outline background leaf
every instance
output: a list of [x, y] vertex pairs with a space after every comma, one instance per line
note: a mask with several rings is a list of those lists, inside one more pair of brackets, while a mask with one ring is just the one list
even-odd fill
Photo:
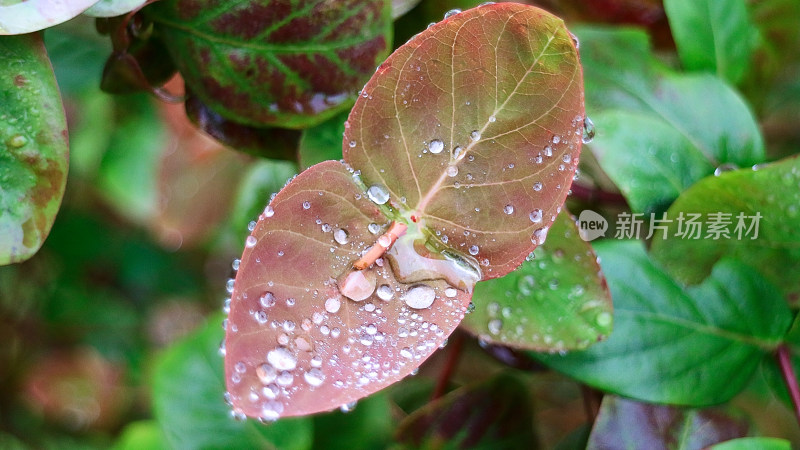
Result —
[[665, 0], [664, 5], [682, 64], [689, 70], [704, 70], [714, 72], [734, 85], [741, 81], [750, 65], [753, 50], [758, 41], [758, 34], [757, 30], [749, 17], [745, 0]]
[[514, 347], [545, 351], [557, 351], [586, 347], [609, 336], [612, 326], [612, 305], [607, 286], [591, 246], [581, 239], [574, 218], [564, 209], [553, 224], [546, 243], [539, 246], [520, 268], [502, 278], [477, 283], [472, 301], [477, 307], [462, 321], [462, 326], [485, 341]]
[[318, 163], [328, 160], [341, 160], [343, 156], [342, 153], [342, 138], [345, 129], [344, 124], [347, 119], [349, 112], [348, 113], [340, 114], [325, 122], [312, 128], [304, 130], [298, 146], [299, 161], [301, 167], [306, 168]]
[[310, 448], [313, 430], [311, 419], [290, 419], [266, 426], [247, 420], [238, 421], [233, 419], [229, 409], [222, 400], [226, 388], [222, 375], [222, 359], [218, 353], [219, 344], [224, 336], [219, 323], [221, 317], [210, 318], [208, 324], [192, 336], [175, 345], [160, 357], [154, 369], [153, 388], [154, 413], [170, 445], [174, 448], [274, 448], [299, 450]]
[[747, 421], [740, 417], [735, 417], [722, 411], [710, 409], [702, 410], [682, 409], [676, 407], [648, 404], [613, 396], [605, 396], [587, 445], [587, 449], [598, 449], [609, 450], [634, 448], [687, 450], [705, 448], [710, 445], [746, 435], [749, 427]]
[[98, 0], [77, 0], [68, 2], [63, 2], [56, 0], [39, 0], [13, 1], [0, 2], [0, 35], [15, 35], [35, 32], [61, 23], [76, 17]]
[[34, 255], [47, 237], [61, 203], [67, 178], [69, 150], [65, 115], [55, 78], [40, 34], [0, 38], [0, 144], [5, 148], [0, 154], [0, 246], [0, 265], [23, 261]]
[[510, 2], [475, 8], [450, 17], [427, 29], [395, 52], [366, 85], [345, 126], [344, 159], [357, 170], [366, 186], [381, 185], [389, 192], [391, 206], [397, 209], [407, 223], [418, 221], [417, 226], [462, 253], [474, 256], [482, 265], [484, 280], [501, 276], [516, 268], [544, 237], [565, 198], [577, 165], [583, 131], [582, 77], [574, 42], [560, 19], [536, 8]]
[[356, 91], [365, 81], [388, 52], [391, 41], [391, 12], [389, 2], [384, 0], [340, 0], [332, 1], [314, 0], [300, 4], [268, 0], [251, 0], [234, 4], [218, 3], [208, 0], [182, 1], [169, 0], [159, 2], [147, 8], [147, 16], [155, 22], [157, 32], [163, 39], [190, 90], [204, 103], [225, 118], [251, 126], [279, 126], [289, 128], [301, 128], [317, 124], [348, 108]]
[[436, 448], [451, 449], [460, 448], [483, 449], [505, 449], [538, 448], [531, 424], [533, 420], [533, 411], [528, 401], [525, 387], [513, 377], [506, 375], [499, 375], [491, 380], [456, 390], [416, 411], [405, 419], [398, 427], [397, 436], [400, 442], [412, 448]]
[[783, 439], [764, 437], [750, 437], [748, 438], [740, 438], [716, 444], [711, 446], [709, 450], [791, 450], [791, 443], [788, 441]]
[[[761, 166], [757, 170], [745, 169], [725, 173], [702, 180], [678, 198], [666, 214], [672, 220], [665, 231], [657, 233], [653, 242], [652, 251], [655, 259], [663, 264], [670, 274], [683, 283], [695, 284], [701, 281], [711, 270], [716, 261], [724, 257], [733, 257], [759, 271], [771, 282], [780, 289], [788, 300], [793, 303], [800, 301], [800, 282], [795, 275], [800, 269], [800, 232], [791, 221], [800, 214], [800, 159], [793, 157], [772, 164]], [[730, 238], [708, 239], [708, 228], [701, 231], [702, 239], [689, 239], [676, 236], [678, 225], [677, 218], [681, 214], [700, 213], [705, 220], [712, 213], [730, 214], [728, 230]], [[741, 240], [735, 228], [740, 224], [737, 217], [740, 213], [747, 217], [760, 216], [757, 236], [754, 229], [747, 233], [747, 228], [741, 230]], [[755, 219], [743, 219], [743, 226], [750, 227]]]
[[778, 291], [750, 268], [734, 260], [724, 260], [717, 265], [709, 278], [700, 286], [685, 292], [649, 260], [641, 243], [637, 241], [604, 241], [594, 244], [614, 300], [615, 316], [615, 329], [610, 338], [583, 351], [571, 352], [564, 356], [535, 354], [536, 358], [548, 365], [599, 389], [645, 401], [698, 406], [726, 401], [741, 390], [750, 379], [762, 356], [774, 350], [789, 327], [792, 315]]

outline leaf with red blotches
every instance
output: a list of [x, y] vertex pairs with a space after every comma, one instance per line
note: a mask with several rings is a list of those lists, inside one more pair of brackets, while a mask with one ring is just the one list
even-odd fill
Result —
[[[452, 16], [427, 29], [389, 58], [368, 83], [345, 126], [344, 158], [353, 168], [333, 160], [313, 166], [288, 183], [266, 207], [246, 244], [235, 280], [228, 282], [231, 295], [226, 333], [226, 381], [234, 412], [269, 420], [324, 411], [358, 400], [410, 374], [441, 345], [463, 318], [476, 282], [512, 271], [543, 238], [566, 194], [576, 167], [583, 123], [582, 83], [576, 48], [562, 21], [536, 8], [511, 3], [484, 6]], [[463, 152], [451, 150], [464, 137]]]
[[544, 238], [566, 196], [578, 162], [584, 119], [582, 72], [574, 42], [561, 20], [539, 9], [510, 3], [490, 8], [477, 8], [440, 22], [399, 48], [379, 69], [377, 75], [368, 82], [350, 115], [345, 133], [344, 159], [360, 172], [365, 185], [380, 185], [388, 191], [393, 206], [420, 226], [435, 231], [444, 243], [481, 261], [484, 279], [500, 277], [515, 269]]
[[146, 16], [155, 22], [155, 31], [163, 40], [189, 88], [205, 104], [225, 118], [250, 126], [277, 126], [289, 128], [302, 128], [315, 125], [349, 108], [356, 93], [389, 51], [391, 35], [391, 12], [389, 3], [383, 0], [250, 0], [231, 3], [212, 0], [162, 0], [145, 9]]

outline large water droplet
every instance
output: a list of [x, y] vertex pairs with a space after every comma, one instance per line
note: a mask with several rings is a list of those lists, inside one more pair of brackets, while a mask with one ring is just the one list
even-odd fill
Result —
[[384, 284], [379, 286], [377, 290], [377, 296], [382, 300], [387, 301], [392, 299], [394, 295], [394, 290], [388, 285]]
[[509, 204], [503, 208], [505, 214], [509, 215], [513, 213], [514, 212], [514, 208], [513, 205]]
[[450, 177], [455, 177], [458, 173], [458, 167], [453, 165], [449, 165], [446, 170], [447, 175]]
[[537, 192], [542, 190], [543, 186], [541, 182], [535, 182], [533, 185], [533, 190]]
[[268, 291], [261, 296], [261, 297], [259, 301], [262, 306], [266, 308], [267, 308], [271, 307], [275, 305], [275, 298], [273, 293]]
[[269, 205], [265, 207], [264, 212], [264, 216], [268, 218], [273, 216], [274, 214], [274, 210], [272, 206]]
[[361, 270], [354, 270], [348, 274], [339, 285], [339, 289], [342, 294], [348, 298], [355, 301], [361, 301], [370, 297], [375, 290], [376, 284], [376, 277], [371, 271]]
[[429, 308], [433, 303], [435, 299], [435, 293], [434, 289], [426, 285], [417, 285], [410, 288], [406, 293], [403, 299], [408, 306], [415, 309], [422, 309]]
[[267, 353], [267, 361], [278, 370], [291, 370], [295, 368], [297, 364], [297, 359], [286, 347], [278, 347]]
[[367, 194], [370, 200], [378, 205], [382, 205], [386, 203], [389, 199], [389, 193], [385, 186], [378, 184], [376, 184], [369, 187]]
[[254, 236], [251, 235], [246, 238], [245, 245], [247, 248], [251, 248], [255, 246], [257, 242], [257, 240], [255, 236]]
[[313, 368], [304, 373], [304, 378], [307, 383], [312, 386], [317, 387], [321, 385], [324, 381], [325, 377], [322, 371], [318, 368]]
[[537, 208], [532, 211], [529, 215], [531, 222], [536, 223], [540, 223], [542, 220], [542, 210]]
[[444, 146], [443, 141], [442, 141], [438, 139], [434, 139], [428, 144], [428, 148], [431, 153], [434, 154], [438, 154], [442, 152], [444, 148]]
[[582, 141], [585, 145], [589, 143], [594, 139], [595, 133], [595, 126], [592, 120], [587, 116], [584, 119], [582, 135]]
[[328, 298], [325, 302], [325, 310], [330, 313], [334, 313], [338, 312], [341, 306], [341, 302], [338, 298], [332, 297], [333, 298]]
[[470, 135], [470, 139], [473, 141], [478, 141], [481, 137], [481, 133], [477, 130], [473, 130]]
[[336, 242], [341, 245], [347, 244], [349, 241], [349, 235], [347, 231], [343, 229], [340, 228], [335, 231], [333, 235]]

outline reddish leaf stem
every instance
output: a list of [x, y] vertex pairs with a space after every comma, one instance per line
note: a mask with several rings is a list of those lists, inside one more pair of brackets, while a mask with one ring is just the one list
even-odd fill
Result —
[[452, 342], [449, 347], [448, 357], [440, 374], [436, 385], [432, 394], [431, 400], [435, 400], [443, 396], [447, 388], [447, 386], [460, 358], [464, 340], [464, 334], [457, 332], [451, 335]]
[[627, 203], [624, 197], [619, 193], [606, 191], [590, 188], [574, 183], [571, 185], [571, 196], [578, 199], [591, 203], [595, 203], [596, 202], [610, 204], [626, 205]]
[[795, 415], [799, 425], [800, 423], [800, 387], [798, 387], [798, 381], [791, 361], [790, 350], [786, 344], [780, 344], [777, 349], [776, 356], [781, 372], [782, 376], [790, 395], [794, 409]]
[[404, 235], [407, 229], [407, 225], [400, 222], [393, 221], [386, 233], [379, 237], [377, 242], [358, 260], [353, 264], [353, 268], [357, 270], [363, 270], [371, 265], [387, 251], [388, 251], [398, 238]]

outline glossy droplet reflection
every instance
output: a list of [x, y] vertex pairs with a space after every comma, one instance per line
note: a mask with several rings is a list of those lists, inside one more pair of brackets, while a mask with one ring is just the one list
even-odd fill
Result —
[[376, 204], [381, 205], [385, 204], [389, 199], [389, 193], [385, 186], [378, 184], [376, 184], [369, 187], [367, 191], [367, 194], [370, 200]]

